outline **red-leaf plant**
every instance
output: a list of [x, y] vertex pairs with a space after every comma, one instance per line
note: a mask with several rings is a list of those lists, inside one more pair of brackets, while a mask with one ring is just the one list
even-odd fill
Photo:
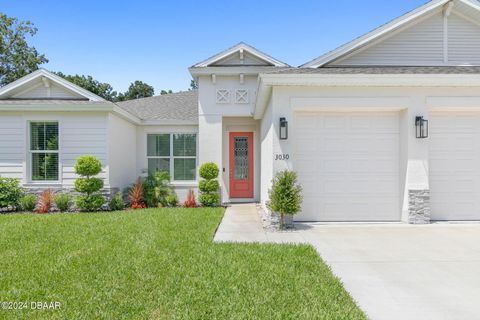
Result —
[[130, 207], [133, 209], [141, 209], [146, 208], [146, 206], [143, 200], [143, 185], [140, 179], [130, 188], [128, 196], [130, 201]]
[[37, 207], [35, 210], [35, 212], [40, 214], [44, 214], [49, 212], [52, 206], [54, 194], [52, 190], [51, 189], [47, 189], [42, 192], [39, 197]]
[[187, 197], [184, 203], [183, 202], [183, 207], [188, 208], [194, 208], [198, 207], [198, 203], [197, 205], [195, 194], [193, 190], [191, 189], [190, 189], [187, 194]]

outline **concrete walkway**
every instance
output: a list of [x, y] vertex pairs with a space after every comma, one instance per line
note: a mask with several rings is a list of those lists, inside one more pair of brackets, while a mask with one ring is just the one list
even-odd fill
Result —
[[215, 237], [215, 241], [298, 243], [308, 243], [314, 246], [324, 260], [341, 280], [346, 288], [371, 319], [480, 319], [480, 224], [437, 224], [418, 226], [403, 224], [297, 224], [297, 230], [284, 232], [267, 232], [263, 229], [261, 219], [256, 206], [251, 204], [229, 206]]

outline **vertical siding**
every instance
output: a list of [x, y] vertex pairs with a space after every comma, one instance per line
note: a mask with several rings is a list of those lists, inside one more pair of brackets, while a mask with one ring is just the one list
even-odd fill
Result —
[[448, 45], [448, 49], [449, 61], [456, 64], [467, 64], [480, 65], [480, 27], [472, 22], [466, 20], [458, 15], [452, 14], [448, 20]]
[[25, 159], [25, 126], [20, 115], [0, 115], [0, 176], [3, 177], [23, 179], [23, 166]]
[[402, 31], [400, 31], [389, 38], [371, 46], [363, 50], [360, 50], [344, 58], [332, 63], [331, 65], [430, 65], [434, 64], [443, 65], [443, 16], [439, 13]]

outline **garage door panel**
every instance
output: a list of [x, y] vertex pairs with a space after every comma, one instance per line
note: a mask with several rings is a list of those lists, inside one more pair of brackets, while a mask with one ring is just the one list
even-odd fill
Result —
[[[298, 221], [398, 221], [400, 217], [399, 192], [399, 122], [397, 113], [308, 113], [308, 119], [300, 114], [295, 116], [295, 127], [303, 125], [303, 121], [307, 121], [309, 126], [314, 122], [319, 126], [306, 134], [302, 131], [294, 130], [295, 141], [305, 147], [309, 143], [316, 143], [315, 151], [308, 155], [312, 162], [305, 161], [306, 154], [294, 153], [294, 168], [299, 174], [299, 180], [303, 187], [304, 200], [301, 213], [298, 217]], [[315, 169], [305, 170], [305, 165]]]
[[430, 176], [431, 210], [433, 220], [480, 220], [480, 113], [445, 112], [443, 113], [432, 113], [431, 117], [430, 162]]

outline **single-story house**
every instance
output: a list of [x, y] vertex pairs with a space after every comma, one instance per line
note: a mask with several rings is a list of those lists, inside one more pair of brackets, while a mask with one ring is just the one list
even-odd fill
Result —
[[244, 43], [240, 43], [188, 68], [198, 85], [198, 90], [117, 103], [111, 103], [44, 70], [39, 70], [0, 89], [0, 176], [20, 178], [25, 188], [38, 189], [49, 187], [71, 189], [75, 176], [73, 168], [76, 157], [85, 154], [96, 155], [102, 162], [105, 187], [111, 190], [122, 189], [150, 171], [160, 169], [169, 171], [180, 199], [186, 190], [197, 187], [199, 164], [215, 161], [221, 169], [222, 202], [266, 202], [271, 181], [276, 172], [285, 169], [295, 170], [303, 187], [304, 202], [298, 221], [399, 221], [419, 223], [435, 220], [480, 220], [480, 3], [476, 0], [434, 0], [336, 49], [298, 67], [292, 67]]

